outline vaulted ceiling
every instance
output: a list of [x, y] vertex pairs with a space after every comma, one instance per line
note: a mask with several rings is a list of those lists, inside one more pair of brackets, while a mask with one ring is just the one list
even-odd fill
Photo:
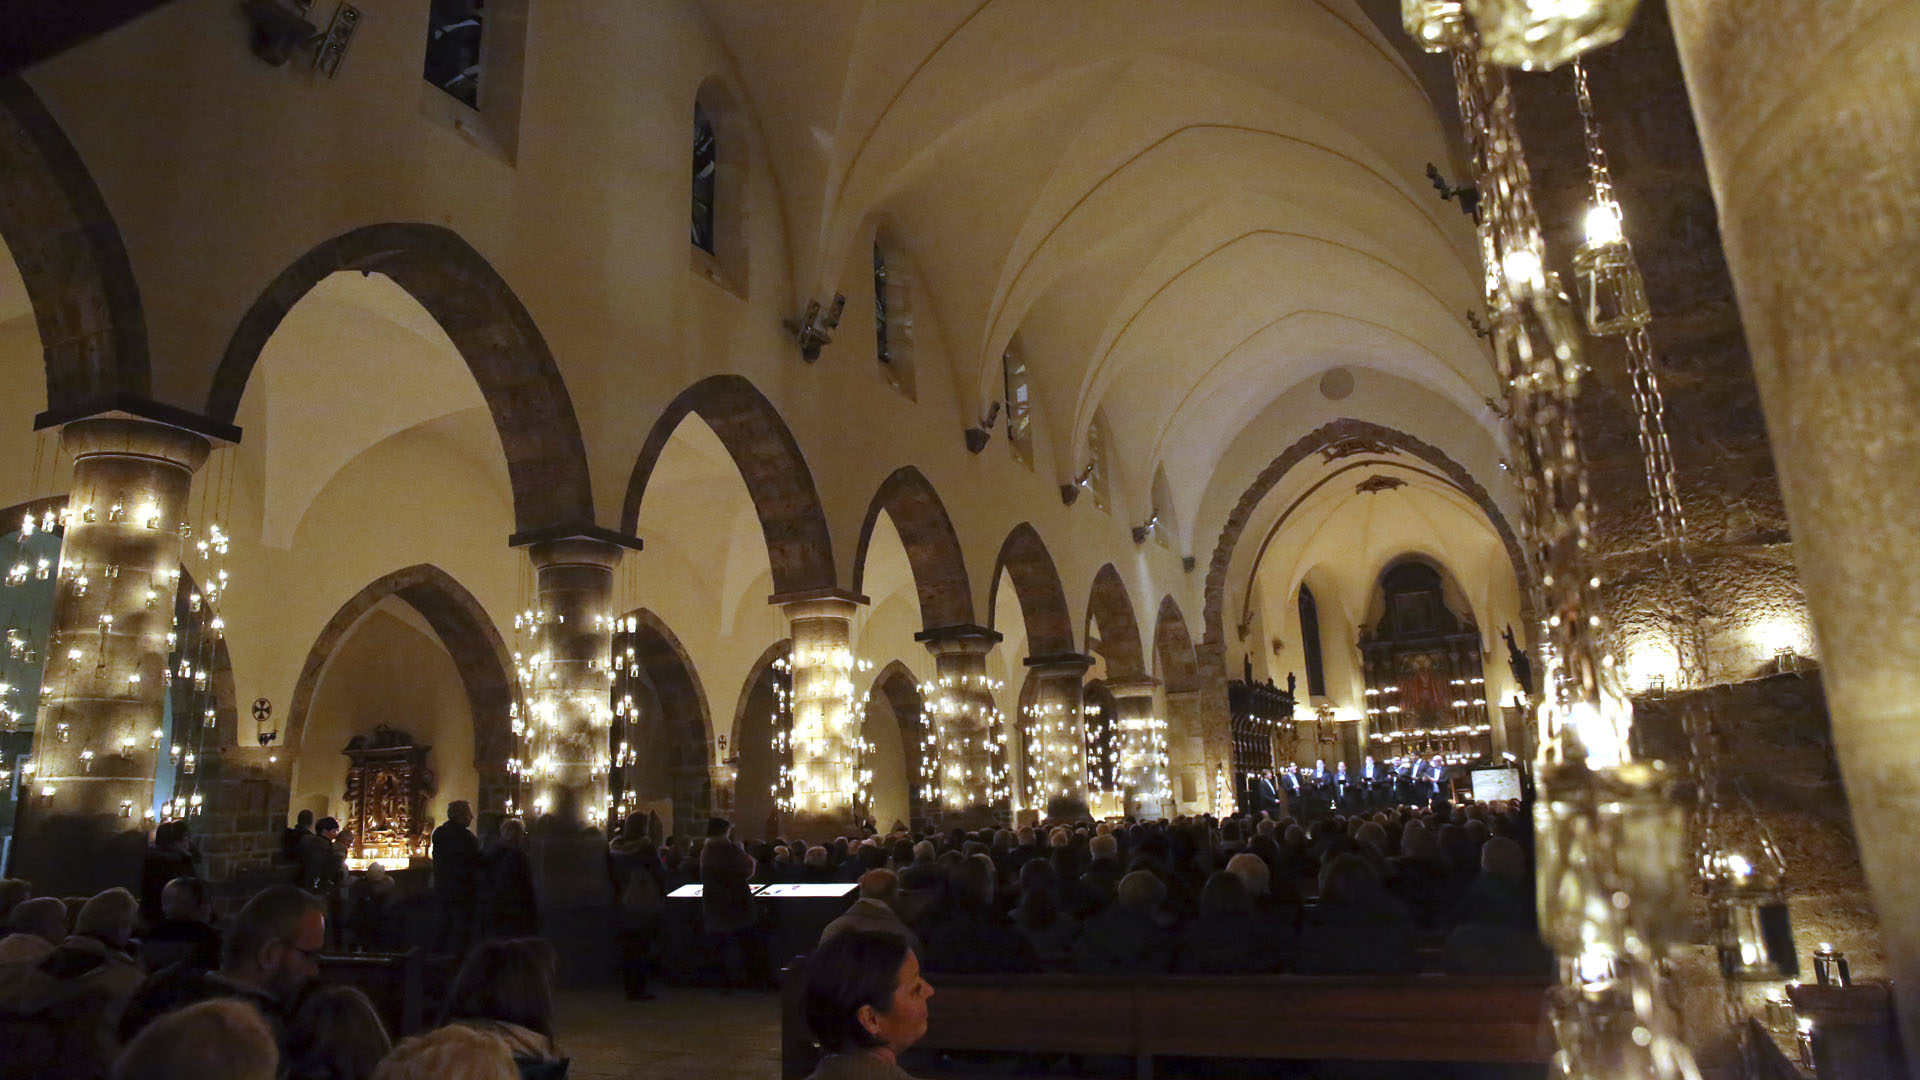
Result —
[[1086, 431], [1097, 410], [1105, 417], [1137, 499], [1163, 464], [1174, 488], [1204, 490], [1227, 444], [1277, 397], [1335, 364], [1389, 373], [1474, 417], [1494, 385], [1486, 351], [1462, 319], [1478, 302], [1477, 254], [1469, 221], [1430, 190], [1425, 165], [1451, 161], [1448, 140], [1430, 97], [1394, 42], [1354, 0], [1100, 0], [942, 2], [704, 0], [764, 129], [800, 287], [827, 294], [861, 259], [876, 221], [909, 249], [935, 311], [916, 331], [938, 333], [965, 395], [983, 405], [1000, 397], [1000, 355], [1017, 331], [1030, 368], [1040, 431], [1064, 480], [1086, 456]]

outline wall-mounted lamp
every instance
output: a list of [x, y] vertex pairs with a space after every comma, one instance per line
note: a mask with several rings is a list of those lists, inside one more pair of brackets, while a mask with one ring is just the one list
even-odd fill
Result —
[[992, 402], [989, 410], [976, 426], [965, 429], [965, 444], [970, 453], [979, 454], [989, 442], [991, 431], [1002, 408], [1002, 402], [996, 400]]
[[351, 4], [339, 3], [324, 33], [307, 19], [314, 0], [246, 0], [240, 7], [249, 24], [249, 47], [256, 57], [274, 67], [285, 65], [297, 51], [313, 48], [312, 68], [331, 78], [336, 74], [361, 18], [361, 12]]
[[1144, 543], [1148, 536], [1152, 534], [1158, 527], [1158, 512], [1156, 507], [1151, 513], [1148, 519], [1141, 524], [1132, 528], [1131, 533], [1133, 541], [1137, 544]]
[[1090, 460], [1070, 484], [1062, 484], [1060, 490], [1063, 504], [1070, 506], [1077, 500], [1080, 491], [1090, 485], [1096, 468], [1096, 463]]
[[1426, 167], [1426, 175], [1444, 202], [1458, 200], [1461, 211], [1473, 217], [1477, 224], [1480, 220], [1479, 205], [1480, 193], [1475, 185], [1450, 186], [1435, 164], [1429, 162]]
[[810, 301], [804, 313], [800, 316], [783, 320], [783, 325], [799, 345], [804, 360], [810, 363], [817, 360], [823, 347], [831, 342], [831, 332], [837, 327], [846, 302], [845, 295], [836, 293], [831, 304], [824, 307], [817, 299]]

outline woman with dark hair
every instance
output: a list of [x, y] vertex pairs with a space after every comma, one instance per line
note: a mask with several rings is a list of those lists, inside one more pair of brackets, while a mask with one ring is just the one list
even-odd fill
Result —
[[289, 1047], [284, 1060], [290, 1080], [367, 1080], [393, 1047], [389, 1036], [368, 995], [354, 987], [341, 985], [323, 987], [306, 996], [289, 1026]]
[[1064, 963], [1079, 929], [1078, 923], [1068, 916], [1060, 900], [1056, 874], [1052, 862], [1034, 859], [1022, 866], [1019, 873], [1020, 901], [1011, 914], [1016, 928], [1029, 942], [1041, 962]]
[[918, 960], [902, 938], [868, 931], [846, 931], [821, 946], [806, 962], [806, 1022], [828, 1054], [808, 1080], [913, 1080], [897, 1063], [898, 1056], [927, 1032], [927, 1002], [934, 990], [921, 976]]
[[448, 993], [440, 1015], [440, 1026], [455, 1025], [473, 1028], [501, 1039], [509, 1047], [523, 1080], [560, 1080], [567, 1075], [568, 1059], [561, 1055], [554, 1039], [552, 982], [556, 961], [553, 946], [542, 938], [485, 940], [474, 946], [461, 966]]

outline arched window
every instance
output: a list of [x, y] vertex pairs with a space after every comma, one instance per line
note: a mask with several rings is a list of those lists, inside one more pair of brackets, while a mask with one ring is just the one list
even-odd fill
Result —
[[428, 33], [423, 74], [427, 81], [470, 108], [477, 108], [482, 65], [481, 47], [484, 23], [484, 11], [480, 0], [431, 0]]
[[888, 316], [888, 270], [883, 250], [877, 239], [872, 248], [875, 334], [876, 338], [876, 357], [881, 364], [889, 364], [893, 361], [890, 351]]
[[1300, 638], [1306, 671], [1308, 694], [1314, 696], [1324, 696], [1326, 692], [1316, 601], [1310, 589], [1303, 583], [1299, 591], [1298, 610], [1300, 625]]
[[890, 239], [884, 228], [876, 229], [872, 247], [872, 272], [876, 357], [880, 372], [889, 385], [911, 399], [915, 399], [912, 285], [914, 276], [910, 253]]
[[1003, 354], [1004, 401], [1006, 416], [1008, 442], [1014, 459], [1029, 468], [1033, 466], [1032, 410], [1027, 368], [1022, 349], [1017, 338], [1010, 342]]
[[718, 161], [717, 141], [711, 117], [697, 100], [693, 112], [691, 221], [691, 239], [694, 246], [711, 255], [717, 254], [716, 223], [717, 168]]

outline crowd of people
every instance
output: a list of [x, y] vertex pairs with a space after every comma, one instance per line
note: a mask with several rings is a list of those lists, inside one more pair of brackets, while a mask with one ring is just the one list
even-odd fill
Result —
[[[741, 843], [726, 820], [712, 819], [699, 841], [661, 836], [658, 818], [635, 814], [568, 872], [576, 878], [604, 866], [604, 905], [629, 999], [648, 999], [670, 892], [682, 885], [701, 885], [699, 929], [710, 952], [725, 958], [729, 986], [773, 986], [767, 905], [755, 898], [757, 884], [845, 882], [858, 896], [823, 932], [816, 957], [842, 939], [864, 943], [861, 964], [887, 967], [884, 989], [870, 977], [858, 993], [903, 990], [924, 1022], [927, 973], [1275, 973], [1537, 972], [1551, 964], [1534, 927], [1531, 829], [1522, 803], [1427, 803], [1296, 820], [1282, 813], [913, 833], [905, 828], [816, 844], [794, 839]], [[477, 837], [471, 808], [456, 802], [433, 836], [431, 886], [397, 898], [394, 877], [375, 868], [349, 876], [337, 822], [302, 818], [282, 837], [284, 883], [266, 887], [221, 921], [182, 824], [159, 828], [137, 895], [119, 887], [85, 898], [34, 897], [28, 882], [0, 881], [0, 1019], [10, 1044], [30, 1046], [31, 1075], [247, 1077], [288, 1076], [318, 1080], [455, 1076], [564, 1077], [568, 1063], [553, 1038], [554, 947], [535, 935], [540, 926], [527, 828], [517, 819], [494, 820]], [[463, 959], [441, 998], [437, 1027], [394, 1045], [384, 1018], [361, 990], [322, 981], [322, 953], [412, 944]], [[841, 1025], [842, 1043], [872, 1049], [904, 1028], [860, 1036], [861, 1021]], [[427, 913], [411, 931], [399, 916], [410, 909]], [[885, 1029], [890, 1013], [869, 1003], [870, 1019]]]

